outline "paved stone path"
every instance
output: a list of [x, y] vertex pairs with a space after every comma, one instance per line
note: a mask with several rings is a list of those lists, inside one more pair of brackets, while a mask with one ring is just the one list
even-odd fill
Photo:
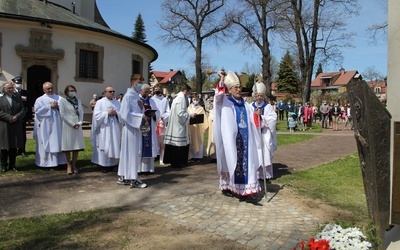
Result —
[[[62, 171], [50, 171], [45, 174], [28, 176], [23, 183], [16, 178], [10, 179], [5, 175], [0, 175], [0, 218], [5, 219], [75, 211], [118, 206], [129, 206], [142, 209], [163, 216], [176, 223], [190, 228], [238, 242], [250, 249], [291, 249], [301, 240], [307, 240], [315, 230], [317, 224], [325, 222], [314, 214], [306, 213], [294, 205], [283, 195], [279, 193], [280, 187], [274, 184], [268, 184], [268, 199], [262, 201], [257, 205], [241, 202], [234, 198], [222, 196], [218, 188], [218, 179], [215, 164], [206, 163], [195, 165], [191, 165], [181, 169], [173, 169], [167, 166], [156, 167], [156, 174], [142, 177], [149, 186], [145, 189], [132, 189], [116, 184], [116, 172], [104, 174], [97, 172], [84, 172], [78, 175], [68, 176]], [[277, 176], [291, 172], [305, 169], [335, 160], [349, 154], [356, 152], [356, 144], [352, 131], [341, 131], [335, 132], [328, 130], [312, 139], [293, 145], [279, 147], [276, 152], [274, 161]]]

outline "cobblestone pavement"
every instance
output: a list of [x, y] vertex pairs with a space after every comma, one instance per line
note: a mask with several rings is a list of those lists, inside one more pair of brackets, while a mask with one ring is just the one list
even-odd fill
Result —
[[[181, 169], [173, 169], [167, 166], [157, 167], [154, 175], [143, 176], [142, 180], [149, 185], [147, 189], [132, 189], [116, 184], [116, 173], [84, 172], [78, 175], [68, 176], [62, 171], [53, 171], [44, 175], [35, 175], [29, 176], [22, 182], [15, 178], [9, 179], [4, 175], [0, 175], [0, 195], [0, 219], [36, 216], [44, 214], [61, 213], [98, 208], [121, 206], [129, 206], [142, 209], [163, 216], [176, 223], [192, 229], [219, 236], [243, 244], [246, 249], [291, 249], [301, 240], [307, 240], [315, 230], [318, 223], [325, 223], [322, 219], [314, 214], [306, 213], [288, 200], [279, 191], [282, 187], [269, 183], [267, 198], [262, 200], [258, 205], [238, 201], [236, 198], [224, 197], [218, 189], [218, 179], [215, 164], [203, 162], [202, 164], [193, 164]], [[327, 130], [310, 140], [293, 145], [279, 147], [275, 155], [275, 168], [277, 176], [319, 165], [323, 163], [332, 161], [357, 151], [353, 131], [333, 131]]]

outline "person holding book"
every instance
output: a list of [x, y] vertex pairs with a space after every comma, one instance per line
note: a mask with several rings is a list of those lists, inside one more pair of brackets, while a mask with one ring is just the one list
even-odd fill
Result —
[[150, 97], [150, 93], [151, 87], [149, 84], [143, 84], [140, 91], [139, 96], [143, 104], [144, 110], [144, 114], [145, 118], [142, 122], [141, 128], [142, 136], [141, 164], [139, 168], [139, 173], [145, 174], [149, 174], [154, 173], [155, 169], [154, 164], [154, 160], [157, 156], [159, 151], [158, 146], [158, 138], [156, 134], [156, 129], [157, 121], [160, 117], [160, 113], [157, 108], [155, 101]]
[[205, 110], [203, 106], [201, 106], [198, 95], [194, 95], [191, 103], [188, 108], [189, 114], [196, 114], [196, 118], [200, 119], [191, 119], [191, 123], [189, 127], [190, 133], [190, 137], [189, 158], [195, 161], [199, 161], [203, 159], [204, 153], [204, 134], [208, 127], [208, 122], [204, 119], [205, 115]]

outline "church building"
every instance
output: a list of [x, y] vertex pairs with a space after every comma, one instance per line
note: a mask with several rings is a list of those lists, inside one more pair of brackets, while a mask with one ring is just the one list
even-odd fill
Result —
[[82, 100], [85, 113], [90, 114], [91, 110], [88, 104], [93, 94], [100, 96], [106, 86], [112, 85], [117, 93], [124, 93], [130, 85], [130, 76], [134, 73], [140, 73], [148, 83], [150, 63], [156, 60], [158, 56], [157, 51], [149, 45], [132, 39], [109, 28], [99, 12], [95, 0], [0, 0], [0, 82], [8, 82], [15, 77], [20, 75], [23, 79], [23, 88], [29, 91], [30, 98], [35, 99], [43, 94], [42, 84], [47, 81], [52, 82], [55, 89], [54, 93], [62, 95], [65, 87], [70, 84], [75, 85], [78, 91], [78, 98]]

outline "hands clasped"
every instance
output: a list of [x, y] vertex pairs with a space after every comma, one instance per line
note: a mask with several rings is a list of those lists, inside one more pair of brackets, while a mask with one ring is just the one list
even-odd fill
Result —
[[58, 103], [57, 101], [54, 101], [50, 102], [50, 107], [53, 108], [58, 109], [59, 108]]

